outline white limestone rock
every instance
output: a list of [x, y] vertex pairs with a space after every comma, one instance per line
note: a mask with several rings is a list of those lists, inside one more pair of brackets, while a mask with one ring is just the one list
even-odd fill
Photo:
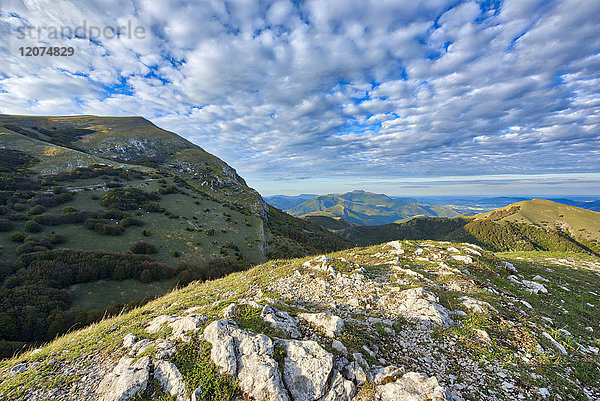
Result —
[[416, 319], [428, 326], [441, 325], [439, 326], [447, 327], [453, 323], [448, 310], [438, 303], [438, 298], [431, 292], [420, 287], [402, 291], [396, 296], [384, 296], [379, 299], [378, 304], [391, 313], [399, 314], [409, 319]]
[[265, 305], [262, 310], [260, 315], [266, 323], [267, 322], [272, 327], [280, 329], [290, 337], [295, 339], [301, 337], [301, 334], [297, 327], [294, 319], [286, 312], [281, 311], [276, 308], [269, 305]]
[[273, 344], [269, 337], [262, 334], [253, 334], [239, 328], [234, 321], [222, 319], [211, 323], [204, 329], [204, 338], [212, 344], [211, 358], [216, 365], [220, 367], [222, 373], [236, 376], [242, 391], [255, 401], [290, 401], [284, 387], [277, 363], [273, 358]]
[[323, 330], [326, 336], [333, 338], [336, 336], [340, 335], [344, 328], [344, 321], [339, 316], [323, 313], [302, 313], [298, 316], [314, 326]]
[[317, 342], [313, 341], [283, 340], [279, 344], [285, 351], [286, 355], [283, 361], [283, 380], [294, 401], [312, 401], [318, 399], [326, 394], [326, 387], [328, 379], [333, 368], [333, 356], [321, 347]]
[[121, 358], [116, 367], [102, 381], [97, 389], [97, 393], [101, 401], [123, 401], [131, 399], [138, 393], [146, 389], [149, 379], [151, 362], [150, 358], [147, 356], [137, 360], [126, 357]]
[[450, 392], [440, 385], [435, 377], [426, 378], [426, 376], [422, 374], [414, 372], [408, 372], [394, 382], [377, 386], [376, 391], [376, 397], [380, 401], [451, 401], [452, 397]]
[[181, 374], [177, 368], [173, 363], [167, 361], [159, 360], [154, 365], [154, 374], [153, 376], [166, 393], [176, 397], [176, 401], [189, 401], [189, 397]]

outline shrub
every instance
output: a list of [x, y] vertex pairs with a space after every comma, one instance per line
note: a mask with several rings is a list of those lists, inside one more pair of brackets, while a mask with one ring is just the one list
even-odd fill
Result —
[[12, 229], [14, 226], [13, 222], [7, 219], [0, 219], [0, 232], [8, 231], [12, 230]]
[[102, 197], [102, 205], [108, 208], [112, 208], [122, 210], [133, 210], [141, 208], [146, 203], [151, 200], [157, 200], [159, 199], [158, 195], [151, 193], [132, 187], [126, 188], [116, 188], [109, 191]]
[[27, 221], [25, 224], [25, 231], [30, 232], [40, 232], [42, 229], [42, 225], [34, 221]]
[[62, 207], [61, 214], [71, 213], [74, 213], [78, 211], [78, 210], [71, 206], [67, 206], [63, 208]]
[[155, 245], [143, 241], [139, 241], [139, 242], [134, 243], [131, 248], [131, 252], [135, 254], [150, 254], [157, 253], [157, 249]]
[[65, 235], [58, 233], [52, 232], [49, 237], [50, 242], [54, 244], [59, 244], [64, 243], [67, 241], [67, 237]]
[[28, 211], [27, 215], [32, 216], [38, 215], [44, 213], [46, 209], [44, 206], [40, 205], [37, 205], [33, 207]]
[[151, 235], [151, 232], [149, 230], [145, 229], [143, 231], [143, 236], [147, 237]]
[[123, 219], [118, 223], [123, 227], [138, 226], [142, 226], [145, 224], [141, 220], [129, 217], [127, 217]]
[[11, 241], [18, 242], [22, 242], [24, 241], [26, 236], [24, 233], [20, 232], [17, 231], [10, 234], [9, 238]]

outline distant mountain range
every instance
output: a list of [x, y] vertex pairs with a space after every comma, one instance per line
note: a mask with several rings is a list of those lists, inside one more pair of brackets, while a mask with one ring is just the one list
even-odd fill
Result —
[[[306, 218], [307, 217], [322, 216], [342, 219], [352, 224], [365, 225], [374, 225], [391, 223], [416, 216], [428, 216], [451, 217], [458, 215], [453, 209], [438, 205], [423, 205], [410, 201], [390, 198], [386, 195], [357, 190], [348, 193], [323, 195], [313, 197], [285, 210], [288, 213], [294, 216]], [[303, 198], [284, 199], [289, 205]], [[281, 199], [274, 199], [276, 203], [281, 204]], [[267, 198], [269, 202], [273, 202], [273, 198]]]

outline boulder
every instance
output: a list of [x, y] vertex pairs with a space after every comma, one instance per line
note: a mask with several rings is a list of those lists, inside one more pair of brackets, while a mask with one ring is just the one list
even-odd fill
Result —
[[333, 356], [321, 347], [317, 342], [313, 341], [283, 340], [278, 343], [285, 352], [286, 355], [283, 361], [283, 380], [294, 401], [311, 401], [316, 400], [323, 396], [327, 393], [326, 388], [327, 382], [333, 367]]
[[452, 397], [451, 393], [439, 384], [435, 377], [428, 378], [422, 374], [414, 372], [408, 372], [395, 381], [384, 385], [380, 385], [376, 387], [376, 399], [380, 401], [451, 401]]
[[123, 339], [123, 346], [126, 348], [130, 348], [136, 343], [137, 339], [137, 337], [132, 333], [128, 333]]
[[548, 291], [547, 289], [543, 284], [533, 281], [525, 280], [521, 280], [522, 284], [526, 287], [526, 290], [532, 293], [538, 294], [540, 292], [545, 294], [549, 292]]
[[464, 296], [457, 299], [462, 302], [462, 306], [463, 305], [472, 312], [484, 314], [488, 314], [488, 311], [491, 310], [495, 312], [498, 311], [487, 302], [478, 300], [468, 296]]
[[466, 264], [470, 264], [473, 263], [473, 259], [471, 256], [465, 255], [451, 255], [452, 258], [458, 261], [460, 261]]
[[331, 378], [331, 382], [330, 389], [325, 396], [319, 399], [319, 401], [346, 401], [352, 399], [356, 392], [356, 386], [352, 381], [344, 379], [344, 377], [337, 370], [333, 370]]
[[241, 390], [251, 398], [257, 401], [290, 401], [284, 387], [277, 362], [273, 359], [273, 344], [269, 337], [262, 334], [253, 334], [239, 328], [234, 321], [222, 319], [211, 323], [204, 329], [204, 338], [212, 344], [211, 358], [216, 365], [220, 367], [222, 373], [233, 375], [237, 377]]
[[153, 376], [166, 393], [172, 396], [176, 396], [176, 401], [189, 401], [189, 399], [185, 385], [181, 374], [175, 365], [171, 362], [159, 360], [154, 365], [154, 374]]
[[369, 375], [369, 380], [376, 384], [380, 384], [386, 381], [392, 380], [396, 378], [404, 373], [404, 369], [400, 367], [394, 365], [390, 365], [385, 367], [375, 367], [370, 370]]
[[344, 321], [339, 317], [334, 315], [323, 313], [300, 313], [299, 317], [318, 328], [322, 329], [324, 331], [325, 335], [331, 338], [341, 334], [341, 333], [344, 328]]
[[126, 357], [121, 358], [116, 367], [102, 381], [97, 389], [97, 393], [101, 401], [121, 401], [128, 400], [132, 398], [141, 391], [145, 390], [147, 386], [150, 374], [151, 359], [147, 356], [136, 361], [135, 359]]
[[287, 335], [292, 338], [300, 338], [301, 334], [297, 328], [295, 320], [286, 312], [281, 311], [269, 305], [265, 305], [261, 312], [261, 316], [265, 322], [266, 322], [272, 327], [277, 328], [281, 330]]

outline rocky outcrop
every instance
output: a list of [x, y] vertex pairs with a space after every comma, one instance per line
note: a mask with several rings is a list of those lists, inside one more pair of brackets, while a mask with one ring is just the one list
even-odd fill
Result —
[[147, 386], [150, 375], [151, 359], [147, 356], [137, 360], [126, 357], [121, 358], [116, 367], [102, 381], [99, 386], [97, 392], [101, 401], [124, 401], [132, 398], [139, 392], [144, 390]]
[[154, 369], [153, 376], [165, 392], [170, 395], [176, 397], [176, 401], [188, 401], [189, 399], [185, 385], [181, 374], [175, 365], [167, 361], [159, 360], [154, 365]]
[[[340, 372], [334, 368], [333, 356], [315, 341], [308, 340], [304, 341], [296, 340], [276, 339], [275, 343], [268, 337], [262, 334], [255, 334], [239, 328], [234, 321], [223, 319], [209, 324], [204, 331], [204, 338], [212, 344], [211, 358], [224, 374], [232, 375], [236, 377], [243, 392], [249, 397], [257, 401], [307, 401], [324, 400], [333, 401], [350, 399], [356, 391], [356, 385], [350, 380], [344, 378]], [[278, 363], [274, 357], [275, 348], [282, 357]]]
[[286, 356], [283, 360], [283, 379], [286, 387], [289, 391], [294, 401], [313, 401], [325, 395], [326, 391], [326, 385], [330, 374], [333, 368], [333, 359], [332, 355], [323, 349], [319, 344], [314, 341], [308, 341], [288, 340], [277, 343], [281, 346]]
[[283, 385], [277, 362], [273, 359], [273, 344], [270, 338], [262, 334], [253, 334], [239, 328], [233, 320], [218, 320], [208, 325], [204, 331], [204, 338], [212, 344], [211, 358], [216, 365], [220, 367], [222, 373], [236, 376], [243, 392], [247, 394], [255, 400], [288, 401], [289, 397]]
[[265, 305], [262, 310], [260, 315], [263, 320], [273, 327], [281, 330], [287, 335], [292, 338], [298, 338], [302, 335], [297, 328], [295, 320], [286, 312], [281, 311], [269, 305]]

